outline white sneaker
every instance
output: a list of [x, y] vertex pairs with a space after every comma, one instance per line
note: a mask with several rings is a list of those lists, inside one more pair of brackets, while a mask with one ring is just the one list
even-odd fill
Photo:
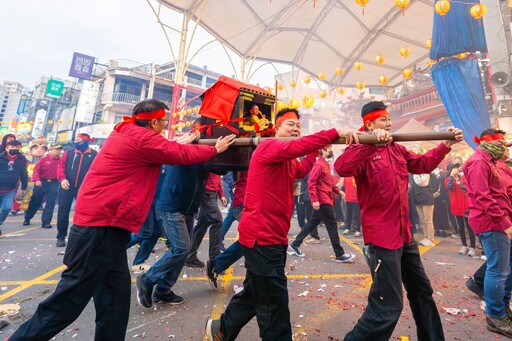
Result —
[[469, 257], [475, 257], [475, 249], [470, 247], [467, 254]]
[[139, 274], [137, 273], [144, 274], [151, 266], [151, 265], [145, 262], [139, 264], [131, 266], [131, 271], [134, 273]]
[[360, 237], [361, 236], [361, 232], [357, 231], [354, 233], [354, 237]]
[[346, 229], [343, 231], [343, 235], [349, 235], [350, 233], [350, 229]]
[[429, 240], [425, 238], [420, 241], [418, 243], [423, 246], [428, 246], [428, 244]]
[[459, 254], [462, 255], [467, 255], [469, 250], [468, 249], [466, 246], [462, 246], [460, 250], [459, 249]]
[[427, 244], [426, 246], [430, 247], [434, 247], [435, 245], [435, 244], [432, 240], [428, 239], [427, 240]]

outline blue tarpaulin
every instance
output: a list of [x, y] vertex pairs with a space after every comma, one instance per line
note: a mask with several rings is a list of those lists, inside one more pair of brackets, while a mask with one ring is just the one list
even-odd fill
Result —
[[432, 75], [435, 86], [446, 109], [451, 120], [455, 126], [463, 130], [465, 140], [472, 148], [476, 148], [476, 143], [471, 139], [475, 135], [480, 136], [481, 131], [491, 127], [490, 119], [484, 96], [484, 92], [479, 67], [475, 59], [469, 58], [459, 59], [455, 58], [442, 61], [432, 66]]

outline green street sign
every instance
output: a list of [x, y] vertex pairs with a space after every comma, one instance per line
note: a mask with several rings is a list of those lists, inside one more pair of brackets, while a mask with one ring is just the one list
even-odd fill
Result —
[[48, 82], [46, 90], [46, 96], [50, 97], [59, 98], [62, 94], [64, 87], [64, 82], [52, 79], [48, 81]]

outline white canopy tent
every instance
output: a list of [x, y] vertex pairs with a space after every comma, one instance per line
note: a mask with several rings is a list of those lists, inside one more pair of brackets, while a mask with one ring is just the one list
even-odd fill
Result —
[[[327, 74], [326, 82], [333, 86], [342, 85], [354, 87], [357, 81], [364, 81], [367, 86], [380, 86], [377, 78], [381, 75], [388, 75], [390, 87], [399, 84], [402, 80], [402, 70], [415, 64], [424, 69], [427, 65], [429, 51], [424, 43], [431, 37], [433, 14], [433, 0], [412, 0], [404, 13], [396, 7], [394, 0], [370, 0], [364, 9], [353, 0], [239, 0], [235, 1], [215, 0], [157, 0], [161, 4], [182, 13], [197, 23], [246, 61], [257, 60], [290, 64], [316, 77], [318, 73], [323, 72]], [[406, 58], [400, 55], [401, 47], [409, 47], [410, 55]], [[251, 70], [242, 70], [242, 80], [249, 81]], [[354, 62], [363, 62], [363, 67], [359, 72], [353, 68]], [[346, 71], [344, 75], [338, 76], [335, 71], [337, 67], [343, 67]], [[378, 55], [384, 55], [385, 61], [379, 65], [374, 58]]]

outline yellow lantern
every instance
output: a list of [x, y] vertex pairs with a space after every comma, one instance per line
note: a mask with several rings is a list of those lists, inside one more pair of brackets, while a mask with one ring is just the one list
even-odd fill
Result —
[[447, 0], [438, 0], [435, 5], [435, 12], [442, 16], [446, 15], [446, 14], [450, 9], [450, 2]]
[[196, 113], [199, 111], [199, 106], [196, 106], [193, 108], [193, 112]]
[[357, 5], [358, 3], [362, 8], [362, 12], [364, 16], [364, 9], [367, 4], [369, 0], [356, 0]]
[[193, 114], [192, 113], [192, 109], [190, 108], [186, 110], [186, 114], [189, 115]]
[[402, 74], [405, 79], [408, 79], [412, 77], [413, 73], [411, 69], [409, 68], [405, 69], [404, 69]]
[[302, 99], [302, 105], [306, 108], [310, 108], [314, 103], [314, 97], [311, 95], [305, 95]]
[[460, 59], [463, 59], [467, 57], [469, 54], [470, 53], [461, 53], [456, 56]]
[[176, 130], [176, 125], [172, 124], [174, 125], [171, 125], [170, 129], [172, 130]]
[[288, 107], [292, 109], [298, 109], [300, 105], [300, 103], [297, 98], [290, 98], [289, 102], [288, 103]]
[[62, 120], [58, 120], [58, 124], [61, 124], [63, 121]]
[[409, 6], [410, 2], [410, 0], [395, 0], [395, 5], [402, 10], [402, 14], [404, 15], [405, 8], [407, 8]]
[[388, 77], [385, 75], [380, 75], [378, 79], [380, 84], [383, 86], [385, 86], [388, 82]]
[[186, 127], [190, 127], [191, 123], [192, 122], [188, 121], [185, 123]]
[[344, 87], [338, 87], [336, 90], [337, 93], [341, 95], [343, 95], [346, 91]]
[[72, 122], [71, 118], [69, 121], [68, 119], [68, 123], [71, 123]]
[[337, 67], [336, 70], [336, 74], [339, 76], [341, 76], [345, 73], [345, 69], [341, 67]]
[[1, 121], [2, 126], [3, 125], [7, 123], [5, 121]]
[[284, 102], [280, 101], [278, 101], [277, 104], [277, 112], [278, 112], [286, 108], [287, 106]]
[[323, 99], [327, 97], [328, 93], [327, 95], [327, 91], [323, 90], [322, 89], [319, 93], [319, 97]]
[[400, 48], [400, 55], [404, 57], [405, 58], [407, 58], [408, 57], [410, 53], [410, 49], [407, 47], [404, 47]]
[[383, 63], [385, 59], [383, 55], [377, 55], [375, 58], [377, 64], [379, 64], [379, 65]]
[[365, 83], [361, 81], [357, 82], [356, 83], [356, 88], [360, 90], [363, 90], [365, 87]]
[[425, 44], [426, 48], [430, 49], [432, 44], [432, 40], [430, 39], [428, 39]]
[[267, 93], [272, 93], [272, 89], [270, 87], [266, 87], [265, 90]]
[[55, 122], [52, 120], [48, 120], [47, 123], [51, 125]]
[[35, 122], [32, 120], [28, 123], [33, 124]]
[[296, 81], [292, 80], [289, 84], [291, 88], [297, 87], [295, 86], [297, 85]]
[[309, 84], [311, 82], [311, 78], [310, 76], [306, 76], [303, 80], [303, 81], [305, 84]]
[[471, 16], [478, 20], [482, 18], [485, 15], [486, 11], [486, 6], [482, 4], [475, 4], [471, 7], [470, 12]]
[[279, 83], [277, 87], [278, 89], [278, 90], [282, 91], [284, 89], [284, 85], [280, 83]]
[[179, 115], [175, 112], [176, 113], [172, 113], [172, 117], [175, 118]]
[[327, 75], [325, 74], [327, 73], [321, 72], [318, 74], [318, 78], [322, 81], [325, 80]]
[[363, 65], [363, 63], [359, 62], [355, 62], [354, 65], [355, 70], [360, 71], [362, 69]]

